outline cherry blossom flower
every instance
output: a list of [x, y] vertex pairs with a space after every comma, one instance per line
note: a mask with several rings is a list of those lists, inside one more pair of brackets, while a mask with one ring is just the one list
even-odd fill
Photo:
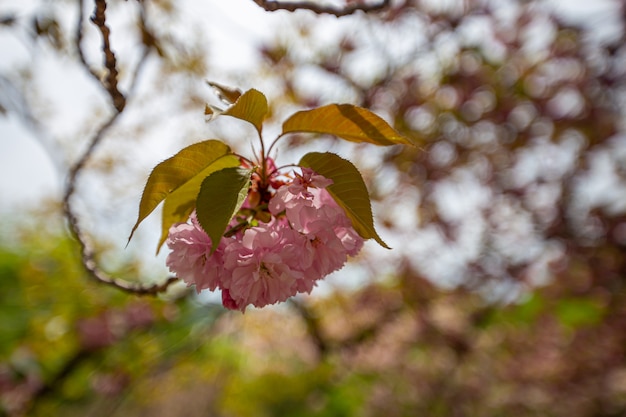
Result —
[[210, 253], [212, 245], [211, 239], [201, 227], [198, 222], [194, 212], [191, 216], [191, 223], [175, 223], [170, 229], [166, 243], [171, 251], [166, 260], [166, 266], [188, 285], [195, 285], [197, 293], [205, 289], [214, 290], [220, 287], [223, 265], [222, 255], [225, 246], [223, 240], [213, 254]]
[[260, 307], [282, 301], [296, 294], [301, 286], [296, 281], [308, 279], [303, 273], [303, 266], [308, 267], [311, 263], [312, 254], [306, 252], [306, 238], [289, 227], [287, 223], [274, 218], [268, 223], [253, 227], [246, 231], [241, 241], [232, 241], [226, 249], [224, 257], [224, 268], [230, 278], [224, 285], [229, 291], [231, 297], [239, 309], [245, 309], [246, 305], [250, 304]]
[[[302, 175], [296, 174], [291, 182], [274, 181], [271, 186], [278, 187], [269, 194], [264, 216], [256, 216], [248, 224], [245, 215], [236, 215], [229, 227], [245, 225], [222, 238], [217, 249], [211, 254], [211, 240], [198, 223], [194, 212], [188, 223], [180, 223], [171, 227], [166, 243], [171, 250], [166, 262], [169, 269], [189, 285], [195, 285], [197, 291], [221, 289], [223, 307], [244, 311], [248, 305], [260, 307], [284, 301], [299, 293], [310, 293], [318, 280], [339, 269], [346, 263], [348, 256], [355, 256], [363, 246], [363, 240], [353, 228], [350, 220], [326, 189], [333, 182], [307, 168], [302, 168]], [[245, 202], [243, 209], [256, 209], [258, 203], [250, 204]], [[271, 160], [272, 175], [277, 172]], [[258, 191], [254, 185], [249, 193]]]
[[315, 173], [310, 168], [302, 168], [302, 175], [296, 175], [292, 183], [284, 185], [277, 190], [275, 197], [270, 200], [269, 207], [271, 213], [275, 215], [283, 211], [288, 207], [293, 208], [296, 204], [301, 204], [304, 200], [311, 201], [314, 196], [309, 190], [309, 188], [326, 188], [333, 181]]

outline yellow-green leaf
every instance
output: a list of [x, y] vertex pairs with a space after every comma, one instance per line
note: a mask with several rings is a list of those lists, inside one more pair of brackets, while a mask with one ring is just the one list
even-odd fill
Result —
[[138, 218], [128, 238], [129, 242], [139, 225], [166, 197], [192, 179], [217, 160], [223, 156], [231, 153], [230, 147], [219, 140], [207, 140], [186, 147], [170, 158], [160, 163], [154, 168], [149, 176], [140, 201]]
[[221, 114], [234, 117], [251, 123], [257, 130], [260, 134], [262, 130], [262, 124], [269, 111], [269, 109], [266, 97], [260, 92], [254, 89], [250, 89], [240, 96], [232, 106]]
[[240, 166], [239, 158], [235, 155], [229, 154], [218, 159], [188, 181], [168, 195], [163, 204], [162, 217], [162, 233], [157, 248], [157, 254], [168, 236], [169, 228], [175, 223], [185, 221], [196, 207], [196, 201], [203, 180], [212, 173], [225, 168]]
[[333, 181], [333, 184], [326, 188], [339, 206], [343, 208], [350, 219], [353, 227], [362, 238], [366, 239], [373, 238], [382, 246], [389, 249], [385, 242], [381, 239], [375, 230], [368, 191], [360, 173], [352, 163], [332, 153], [324, 153], [312, 152], [303, 156], [299, 163], [300, 166], [311, 168], [315, 172]]
[[399, 144], [414, 145], [409, 139], [396, 131], [385, 121], [374, 113], [364, 108], [348, 104], [331, 104], [310, 110], [301, 111], [294, 114], [283, 123], [282, 134], [300, 132], [326, 134], [333, 135], [352, 142], [365, 142], [385, 146]]
[[199, 223], [212, 240], [212, 252], [216, 249], [231, 220], [243, 203], [250, 187], [250, 178], [253, 170], [238, 168], [225, 168], [212, 173], [203, 180], [198, 195], [196, 205], [196, 213]]

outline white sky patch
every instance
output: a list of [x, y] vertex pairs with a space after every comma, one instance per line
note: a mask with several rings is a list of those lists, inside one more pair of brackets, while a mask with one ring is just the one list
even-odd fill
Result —
[[550, 9], [570, 22], [581, 25], [587, 29], [591, 29], [588, 35], [593, 41], [609, 41], [615, 39], [616, 34], [623, 24], [621, 20], [621, 16], [615, 12], [624, 0], [543, 0], [543, 3], [547, 5]]
[[[255, 65], [259, 59], [256, 47], [275, 38], [278, 29], [288, 24], [293, 28], [296, 17], [324, 21], [324, 25], [318, 26], [316, 37], [326, 43], [333, 43], [357, 19], [313, 16], [308, 12], [267, 12], [248, 0], [232, 0], [228, 2], [211, 2], [195, 0], [185, 0], [178, 5], [182, 13], [177, 18], [180, 33], [190, 37], [201, 36], [205, 39], [211, 62], [211, 74], [232, 74]], [[81, 78], [89, 78], [83, 70], [60, 60], [53, 59], [40, 47], [37, 53], [44, 52], [36, 59], [37, 73], [34, 83], [44, 87], [39, 89], [54, 101], [58, 113], [50, 129], [50, 134], [62, 136], [74, 133], [75, 120], [84, 120], [85, 112], [92, 112], [103, 103], [103, 98], [92, 108], [74, 103], [93, 103], [95, 97], [102, 97], [97, 87], [83, 87], [92, 83], [76, 82]], [[9, 155], [13, 164], [0, 166], [0, 192], [11, 190], [11, 198], [3, 199], [1, 206], [19, 206], [23, 204], [22, 198], [31, 199], [38, 195], [40, 187], [54, 189], [63, 181], [55, 174], [51, 175], [53, 164], [38, 156], [36, 164], [25, 148], [38, 146], [30, 134], [16, 136], [15, 121], [0, 116], [0, 154]], [[570, 20], [593, 27], [593, 37], [610, 37], [620, 25], [619, 18], [614, 11], [620, 0], [598, 0], [591, 2], [584, 0], [544, 0], [544, 4]], [[0, 33], [0, 48], [3, 58], [0, 62], [0, 70], [4, 73], [18, 65], [26, 65], [32, 59], [23, 39], [16, 37], [12, 29], [3, 29]], [[26, 16], [38, 11], [43, 3], [35, 0], [18, 2], [0, 0], [0, 12]], [[92, 24], [85, 23], [85, 51], [90, 62], [100, 63], [102, 59], [99, 48], [100, 36]], [[123, 30], [112, 30], [113, 49], [131, 68], [133, 42], [121, 42], [125, 37]], [[118, 23], [130, 25], [132, 13], [122, 13], [133, 5], [128, 2], [109, 9], [110, 19]], [[350, 71], [365, 74], [374, 69], [374, 61], [366, 55], [355, 57], [354, 66]], [[63, 26], [71, 27], [75, 20], [75, 8], [70, 7], [60, 18]], [[31, 166], [31, 175], [16, 177], [8, 166]], [[184, 26], [185, 21], [202, 21], [203, 33], [197, 33]], [[402, 46], [402, 39], [394, 39], [392, 34], [381, 34], [383, 40]], [[451, 53], [456, 51], [456, 47], [442, 40], [440, 53], [444, 54], [445, 47], [452, 47]], [[514, 7], [498, 7], [503, 13], [509, 11], [514, 15]], [[31, 186], [32, 178], [39, 178], [39, 186]], [[448, 6], [456, 2], [439, 3], [439, 7]], [[20, 141], [31, 141], [30, 145], [16, 144]], [[410, 29], [412, 20], [407, 19], [406, 25]], [[403, 54], [412, 52], [403, 48]], [[377, 23], [373, 19], [372, 28]]]
[[436, 186], [434, 197], [439, 212], [444, 220], [452, 222], [457, 222], [461, 221], [469, 216], [476, 215], [478, 218], [478, 212], [488, 204], [492, 196], [489, 188], [482, 186], [471, 171], [467, 170], [457, 170], [452, 175], [450, 179], [440, 181]]
[[31, 206], [41, 201], [42, 198], [50, 198], [60, 196], [61, 189], [56, 170], [48, 155], [41, 146], [24, 126], [19, 119], [13, 116], [3, 118], [2, 125], [2, 130], [0, 134], [0, 182], [0, 212], [11, 207], [19, 208], [25, 206]]

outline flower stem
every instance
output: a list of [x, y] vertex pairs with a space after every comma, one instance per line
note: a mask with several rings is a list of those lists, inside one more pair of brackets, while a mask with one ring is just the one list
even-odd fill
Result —
[[282, 137], [287, 136], [284, 134], [282, 134], [276, 137], [276, 138], [271, 144], [268, 150], [268, 154], [270, 154], [272, 150], [275, 145]]

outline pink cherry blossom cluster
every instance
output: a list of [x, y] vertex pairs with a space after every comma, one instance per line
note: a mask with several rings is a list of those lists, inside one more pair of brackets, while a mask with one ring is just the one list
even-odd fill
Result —
[[[345, 264], [348, 256], [355, 256], [363, 246], [363, 240], [353, 228], [351, 222], [326, 189], [333, 181], [302, 167], [302, 175], [297, 174], [288, 182], [275, 182], [266, 209], [268, 222], [258, 221], [222, 238], [216, 250], [211, 254], [212, 243], [193, 213], [189, 222], [175, 224], [170, 228], [167, 244], [171, 251], [167, 258], [166, 263], [170, 270], [189, 285], [195, 285], [197, 291], [221, 289], [223, 306], [244, 311], [249, 304], [259, 307], [283, 301], [299, 293], [310, 293], [318, 280], [339, 269]], [[243, 207], [249, 206], [252, 198], [252, 191]], [[236, 217], [231, 223], [232, 228], [237, 224]]]

